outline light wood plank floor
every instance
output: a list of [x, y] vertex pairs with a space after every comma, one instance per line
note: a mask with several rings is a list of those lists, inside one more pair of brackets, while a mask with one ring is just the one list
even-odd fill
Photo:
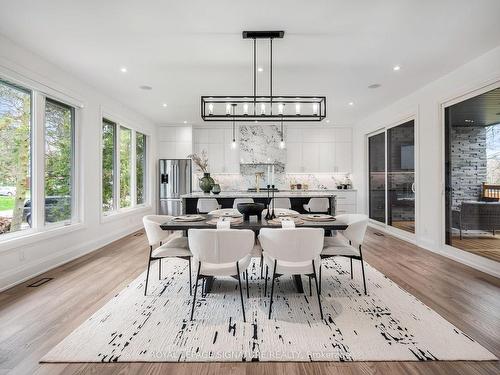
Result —
[[[131, 235], [86, 256], [51, 271], [39, 277], [55, 277], [52, 281], [38, 288], [28, 288], [29, 281], [0, 294], [0, 374], [158, 374], [162, 373], [193, 374], [314, 374], [360, 373], [371, 374], [500, 374], [500, 365], [498, 361], [482, 362], [439, 362], [433, 363], [397, 362], [317, 363], [238, 363], [221, 364], [217, 363], [193, 364], [146, 363], [102, 364], [38, 364], [39, 359], [145, 269], [147, 260], [147, 243], [144, 235], [135, 236]], [[387, 235], [382, 237], [369, 230], [364, 253], [367, 262], [378, 269], [472, 337], [500, 358], [500, 280]]]

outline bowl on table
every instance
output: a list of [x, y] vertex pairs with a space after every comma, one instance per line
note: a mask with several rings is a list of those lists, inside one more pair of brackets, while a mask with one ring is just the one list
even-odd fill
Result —
[[265, 205], [261, 203], [238, 203], [237, 206], [237, 210], [244, 216], [244, 220], [248, 221], [250, 216], [257, 216], [260, 221], [262, 214], [263, 209], [264, 211]]

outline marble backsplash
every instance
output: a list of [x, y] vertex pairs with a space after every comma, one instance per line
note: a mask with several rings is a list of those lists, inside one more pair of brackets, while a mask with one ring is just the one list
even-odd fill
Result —
[[[336, 189], [338, 183], [343, 183], [346, 178], [346, 174], [342, 173], [332, 174], [325, 173], [319, 174], [295, 174], [277, 173], [275, 176], [275, 185], [280, 190], [290, 190], [290, 184], [297, 184], [295, 183], [307, 184], [309, 190], [329, 190]], [[230, 174], [216, 174], [210, 174], [220, 186], [222, 191], [245, 191], [249, 188], [255, 188], [256, 181], [254, 175]], [[200, 191], [197, 180], [202, 177], [202, 174], [195, 174], [193, 177], [193, 191]], [[263, 174], [265, 178], [261, 179], [260, 188], [267, 186], [267, 175]]]

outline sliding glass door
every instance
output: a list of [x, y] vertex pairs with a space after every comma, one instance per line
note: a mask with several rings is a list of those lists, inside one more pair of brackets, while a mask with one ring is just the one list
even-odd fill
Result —
[[374, 220], [411, 233], [415, 233], [415, 170], [414, 121], [412, 120], [387, 129], [379, 133], [368, 137], [369, 169], [369, 217]]
[[384, 223], [386, 222], [386, 196], [386, 179], [385, 156], [385, 132], [384, 132], [368, 137], [369, 157], [369, 217], [374, 220]]
[[500, 88], [495, 89], [445, 108], [445, 164], [446, 208], [446, 244], [465, 251], [494, 260], [500, 261]]
[[387, 130], [387, 205], [388, 211], [387, 220], [387, 224], [400, 229], [413, 233], [415, 232], [415, 170], [414, 147], [414, 122], [413, 120]]

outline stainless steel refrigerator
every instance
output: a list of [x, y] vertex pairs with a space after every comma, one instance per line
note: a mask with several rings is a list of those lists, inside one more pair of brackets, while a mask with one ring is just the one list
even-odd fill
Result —
[[159, 159], [159, 202], [158, 213], [162, 215], [179, 215], [183, 213], [182, 201], [180, 196], [184, 194], [191, 193], [192, 189], [192, 168], [190, 159]]

